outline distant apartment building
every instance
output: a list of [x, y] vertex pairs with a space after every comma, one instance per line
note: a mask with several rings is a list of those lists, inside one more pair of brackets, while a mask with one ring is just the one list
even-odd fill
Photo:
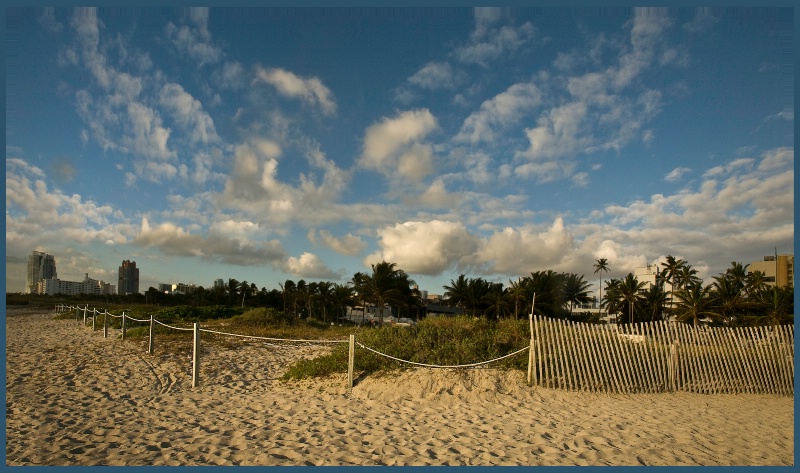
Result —
[[57, 277], [56, 264], [53, 256], [39, 251], [34, 251], [29, 255], [28, 262], [26, 285], [26, 293], [36, 293], [38, 289], [38, 285], [40, 281]]
[[794, 259], [792, 254], [784, 254], [780, 255], [775, 255], [765, 256], [762, 261], [751, 262], [748, 267], [748, 273], [759, 271], [764, 274], [766, 283], [771, 286], [786, 287], [793, 287], [793, 275]]
[[134, 261], [124, 260], [119, 268], [118, 283], [118, 292], [120, 295], [135, 294], [139, 294], [139, 270], [136, 266], [136, 262]]
[[66, 281], [60, 280], [56, 278], [44, 279], [38, 282], [36, 290], [37, 294], [54, 295], [66, 295], [71, 296], [84, 294], [89, 295], [112, 295], [116, 294], [116, 289], [113, 285], [87, 277], [89, 276], [86, 272], [84, 280], [80, 282]]
[[226, 287], [225, 281], [223, 279], [219, 278], [214, 281], [213, 286], [214, 288], [221, 287], [223, 288]]

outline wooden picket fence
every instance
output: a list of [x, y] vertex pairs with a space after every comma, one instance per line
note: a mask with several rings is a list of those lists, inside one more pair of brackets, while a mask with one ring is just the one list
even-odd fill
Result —
[[726, 393], [754, 393], [793, 396], [794, 379], [793, 362], [794, 357], [793, 326], [745, 327], [696, 327], [688, 324], [662, 321], [614, 326], [587, 324], [534, 316], [532, 321], [531, 366], [532, 385], [569, 390], [626, 393], [649, 393], [678, 391], [709, 394]]

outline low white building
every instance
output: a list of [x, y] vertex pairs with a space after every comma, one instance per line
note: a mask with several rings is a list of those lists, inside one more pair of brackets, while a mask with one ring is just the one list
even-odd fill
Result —
[[116, 286], [106, 283], [102, 280], [98, 281], [88, 277], [87, 272], [83, 281], [79, 282], [61, 280], [56, 278], [44, 279], [38, 282], [37, 287], [37, 294], [55, 295], [57, 294], [66, 295], [78, 295], [82, 294], [93, 295], [112, 295], [116, 294]]

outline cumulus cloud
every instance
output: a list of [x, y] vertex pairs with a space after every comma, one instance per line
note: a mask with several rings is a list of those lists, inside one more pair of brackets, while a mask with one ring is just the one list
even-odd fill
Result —
[[366, 248], [366, 243], [359, 237], [350, 233], [342, 237], [337, 238], [329, 232], [325, 230], [320, 230], [319, 235], [323, 243], [329, 248], [340, 254], [351, 256], [356, 256], [362, 253]]
[[29, 252], [31, 246], [40, 245], [45, 246], [60, 245], [67, 241], [77, 244], [97, 243], [102, 244], [122, 244], [128, 241], [132, 234], [133, 227], [126, 221], [120, 212], [109, 205], [102, 205], [90, 200], [85, 200], [78, 194], [67, 195], [57, 189], [51, 189], [47, 182], [47, 178], [43, 170], [19, 158], [6, 159], [6, 242], [8, 254], [23, 254]]
[[436, 220], [425, 222], [413, 221], [386, 227], [378, 231], [380, 251], [369, 256], [364, 260], [367, 266], [384, 260], [394, 262], [406, 272], [429, 275], [437, 275], [448, 269], [468, 265], [472, 256], [478, 248], [479, 240], [471, 234], [462, 223]]
[[523, 275], [531, 272], [532, 268], [547, 268], [557, 266], [560, 262], [572, 249], [574, 237], [565, 227], [563, 219], [557, 218], [550, 227], [543, 231], [525, 228], [519, 229], [508, 227], [490, 236], [483, 244], [477, 256], [477, 261], [487, 264], [491, 272], [509, 275]]
[[317, 106], [327, 115], [335, 114], [337, 106], [333, 98], [332, 92], [324, 85], [320, 79], [313, 77], [306, 79], [300, 77], [289, 71], [278, 68], [266, 69], [259, 67], [256, 70], [256, 77], [254, 80], [256, 83], [261, 82], [269, 84], [275, 87], [284, 96], [295, 98], [299, 98], [308, 104], [313, 106]]
[[[133, 243], [139, 246], [150, 248], [156, 248], [166, 256], [195, 257], [205, 260], [241, 266], [281, 265], [286, 256], [281, 244], [278, 240], [265, 241], [252, 241], [241, 235], [237, 235], [233, 237], [220, 233], [220, 226], [216, 227], [205, 235], [190, 232], [182, 227], [170, 222], [165, 222], [153, 227], [150, 224], [146, 216], [142, 221], [139, 231], [133, 239]], [[226, 226], [242, 229], [241, 223], [229, 222], [222, 222], [222, 229]]]
[[367, 129], [364, 137], [363, 152], [359, 160], [359, 165], [365, 168], [376, 170], [390, 177], [401, 176], [416, 181], [428, 175], [432, 170], [433, 153], [431, 145], [427, 144], [422, 141], [428, 134], [437, 128], [437, 122], [434, 116], [426, 109], [401, 112], [395, 118], [385, 118]]
[[340, 279], [342, 276], [341, 272], [333, 271], [322, 262], [318, 256], [308, 252], [304, 252], [300, 257], [289, 257], [280, 265], [283, 270], [289, 273], [302, 278], [335, 279]]

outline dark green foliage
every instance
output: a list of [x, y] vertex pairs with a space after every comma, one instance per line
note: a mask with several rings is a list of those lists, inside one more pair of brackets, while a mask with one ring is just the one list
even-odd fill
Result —
[[242, 314], [234, 316], [230, 320], [230, 326], [234, 328], [247, 328], [251, 327], [262, 328], [280, 325], [284, 326], [289, 325], [294, 325], [297, 319], [296, 318], [278, 311], [272, 308], [259, 308], [250, 310]]
[[[394, 357], [422, 364], [448, 366], [478, 363], [498, 358], [523, 348], [529, 344], [530, 337], [528, 321], [505, 319], [498, 321], [463, 316], [456, 317], [426, 318], [414, 327], [395, 327], [387, 326], [359, 332], [356, 338], [357, 343]], [[347, 344], [340, 344], [329, 354], [313, 360], [304, 360], [292, 366], [283, 378], [290, 379], [347, 372]], [[357, 346], [354, 369], [358, 372], [371, 372], [404, 368], [410, 365], [389, 359]], [[491, 368], [526, 369], [527, 357], [522, 354], [492, 363]]]

